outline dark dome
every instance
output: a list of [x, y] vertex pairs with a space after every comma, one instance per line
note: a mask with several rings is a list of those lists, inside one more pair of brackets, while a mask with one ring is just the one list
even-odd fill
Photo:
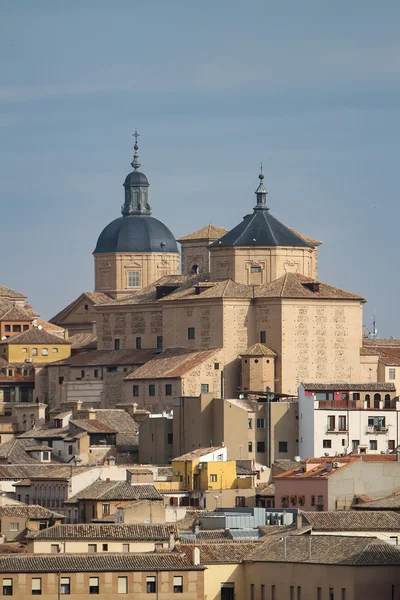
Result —
[[[135, 252], [158, 252], [162, 251], [167, 252], [178, 253], [177, 243], [171, 231], [160, 221], [150, 216], [140, 215], [133, 215], [118, 218], [107, 225], [98, 238], [94, 253]], [[147, 180], [141, 173], [135, 172], [130, 175], [140, 175]]]
[[138, 186], [142, 185], [145, 186], [149, 186], [149, 183], [147, 178], [142, 172], [138, 171], [132, 171], [132, 172], [128, 174], [123, 185], [126, 186]]

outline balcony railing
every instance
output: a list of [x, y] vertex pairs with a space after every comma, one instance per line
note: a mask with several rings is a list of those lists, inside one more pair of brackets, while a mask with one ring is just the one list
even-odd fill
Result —
[[380, 425], [376, 425], [372, 426], [367, 426], [366, 431], [367, 434], [377, 434], [381, 433], [386, 434], [388, 431], [388, 427]]
[[327, 427], [326, 430], [326, 434], [333, 433], [337, 434], [344, 433], [348, 433], [349, 430], [347, 426], [345, 427], [337, 427], [333, 428]]
[[335, 400], [331, 401], [327, 400], [319, 400], [319, 409], [351, 409], [362, 408], [362, 404], [360, 401], [350, 400]]

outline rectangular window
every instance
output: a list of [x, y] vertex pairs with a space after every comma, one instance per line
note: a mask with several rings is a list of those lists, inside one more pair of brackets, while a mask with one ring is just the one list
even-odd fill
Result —
[[253, 450], [253, 447], [252, 442], [248, 442], [248, 451], [250, 454]]
[[132, 394], [134, 397], [138, 397], [139, 395], [139, 385], [135, 384], [134, 384], [132, 388]]
[[150, 384], [149, 387], [149, 396], [155, 396], [155, 384]]
[[29, 325], [23, 325], [23, 331], [25, 331], [29, 330]]
[[188, 330], [188, 339], [195, 339], [195, 328], [193, 327], [189, 327]]
[[312, 495], [311, 498], [311, 506], [315, 506], [315, 495]]
[[130, 545], [128, 544], [123, 544], [122, 547], [123, 552], [125, 553], [129, 553], [130, 551]]
[[329, 438], [329, 441], [328, 439], [324, 439], [323, 442], [323, 448], [327, 448], [328, 449], [332, 447], [332, 442]]
[[330, 431], [334, 431], [335, 429], [335, 416], [328, 416], [327, 419], [327, 430]]
[[256, 423], [256, 428], [259, 429], [264, 429], [265, 427], [265, 419], [261, 418], [257, 418]]
[[214, 363], [214, 370], [219, 370], [220, 368], [220, 363]]
[[346, 594], [346, 588], [342, 588], [341, 591], [341, 600], [346, 600], [347, 595]]
[[42, 579], [40, 578], [32, 578], [31, 587], [31, 591], [32, 595], [41, 595], [42, 593]]
[[141, 349], [142, 347], [142, 341], [141, 337], [136, 337], [136, 349]]
[[288, 443], [285, 441], [279, 441], [278, 444], [278, 451], [281, 453], [287, 453], [288, 451]]
[[248, 429], [252, 429], [252, 419], [250, 418], [248, 418]]
[[260, 331], [260, 343], [265, 344], [266, 342], [266, 331]]
[[7, 323], [4, 327], [5, 332], [11, 332], [11, 326], [8, 324]]
[[54, 554], [58, 554], [60, 549], [59, 550], [59, 545], [57, 544], [51, 544], [51, 553]]
[[215, 474], [211, 474], [210, 477], [210, 482], [217, 482], [217, 475]]
[[357, 450], [360, 442], [359, 440], [352, 440], [352, 450]]
[[12, 327], [12, 331], [16, 333], [22, 332], [21, 331], [21, 325], [13, 325]]
[[104, 552], [108, 551], [108, 543], [103, 543], [102, 545], [102, 549]]
[[154, 576], [147, 576], [146, 579], [146, 593], [156, 593], [156, 577]]
[[38, 349], [36, 348], [32, 348], [32, 352], [31, 350], [32, 356], [37, 356], [38, 354]]
[[167, 396], [171, 396], [172, 394], [172, 384], [166, 384], [165, 387], [165, 395]]
[[140, 272], [138, 271], [128, 271], [128, 287], [140, 287]]
[[201, 384], [201, 388], [200, 393], [208, 393], [209, 391], [209, 384]]
[[168, 433], [167, 436], [167, 443], [169, 444], [173, 444], [173, 433]]
[[60, 580], [60, 594], [63, 595], [70, 595], [70, 578], [68, 577], [61, 577]]
[[393, 545], [398, 545], [398, 536], [390, 536], [389, 541], [390, 539], [389, 543]]
[[99, 373], [98, 369], [94, 369], [94, 378], [98, 378]]
[[89, 594], [99, 594], [99, 578], [97, 577], [90, 577], [89, 580]]
[[369, 447], [370, 445], [370, 450], [377, 450], [377, 440], [370, 440]]
[[59, 377], [58, 381], [59, 385], [62, 385], [64, 380], [64, 377]]
[[157, 349], [162, 349], [163, 347], [163, 336], [157, 336]]
[[346, 439], [344, 438], [342, 438], [341, 445], [344, 446], [346, 445]]
[[14, 369], [8, 369], [7, 371], [7, 375], [8, 377], [12, 377], [14, 373], [13, 370]]
[[261, 266], [251, 266], [251, 273], [254, 273], [261, 272]]
[[42, 348], [42, 356], [48, 356], [48, 349], [46, 348]]
[[297, 600], [301, 600], [301, 586], [297, 586]]
[[10, 525], [10, 531], [14, 532], [18, 532], [19, 530], [19, 523], [17, 522], [11, 522]]
[[330, 600], [334, 600], [334, 590], [333, 588], [329, 588], [329, 592], [328, 599]]
[[250, 600], [255, 600], [255, 586], [256, 585], [252, 584], [250, 586]]
[[52, 353], [58, 353], [58, 348], [54, 347], [52, 349]]
[[321, 587], [317, 587], [317, 600], [322, 600], [322, 589]]
[[257, 452], [260, 453], [264, 453], [265, 451], [265, 442], [263, 441], [258, 441], [257, 444]]
[[119, 577], [118, 578], [118, 594], [127, 594], [128, 592], [128, 580], [127, 576], [121, 576]]
[[338, 422], [339, 427], [339, 431], [347, 431], [347, 427], [346, 416], [339, 416], [339, 424]]
[[176, 593], [183, 593], [183, 577], [181, 576], [174, 576], [173, 579], [173, 592]]
[[395, 380], [396, 378], [396, 369], [394, 368], [389, 368], [388, 371], [388, 378], [391, 380]]
[[245, 497], [243, 496], [237, 496], [235, 499], [235, 507], [245, 508]]
[[103, 503], [102, 506], [102, 514], [105, 516], [109, 516], [110, 514], [110, 504], [108, 503]]
[[91, 553], [97, 553], [97, 544], [88, 544], [88, 552]]
[[3, 595], [13, 595], [13, 582], [12, 578], [3, 578]]
[[290, 600], [294, 600], [294, 586], [290, 586]]
[[114, 341], [114, 349], [116, 350], [120, 350], [120, 340], [119, 338], [115, 338]]
[[395, 448], [395, 440], [388, 440], [388, 449], [390, 450], [394, 450]]
[[271, 600], [276, 600], [276, 590], [275, 585], [271, 585]]
[[360, 393], [353, 393], [353, 400], [360, 400]]

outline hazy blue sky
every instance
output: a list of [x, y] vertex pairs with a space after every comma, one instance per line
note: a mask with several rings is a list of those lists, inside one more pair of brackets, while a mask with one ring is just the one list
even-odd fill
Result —
[[400, 335], [397, 310], [400, 287], [397, 262], [399, 253], [400, 89], [399, 1], [337, 0], [293, 1], [229, 0], [83, 0], [2, 0], [0, 10], [0, 172], [2, 257], [0, 282], [28, 294], [31, 304], [49, 318], [84, 290], [93, 290], [93, 252], [98, 234], [108, 222], [119, 216], [123, 197], [122, 181], [130, 169], [134, 128], [139, 128], [142, 169], [149, 178], [153, 215], [166, 223], [178, 238], [210, 222], [230, 229], [253, 207], [260, 161], [262, 157], [272, 213], [289, 226], [325, 242], [320, 251], [320, 279], [368, 297], [364, 318], [368, 326], [375, 307], [380, 335]]

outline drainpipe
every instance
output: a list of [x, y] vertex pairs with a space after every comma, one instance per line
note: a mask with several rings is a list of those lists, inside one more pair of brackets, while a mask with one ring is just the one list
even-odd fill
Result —
[[271, 389], [268, 385], [266, 388], [267, 395], [266, 396], [266, 459], [267, 467], [271, 468], [271, 437], [270, 432], [271, 412], [270, 405], [271, 395], [270, 393]]

